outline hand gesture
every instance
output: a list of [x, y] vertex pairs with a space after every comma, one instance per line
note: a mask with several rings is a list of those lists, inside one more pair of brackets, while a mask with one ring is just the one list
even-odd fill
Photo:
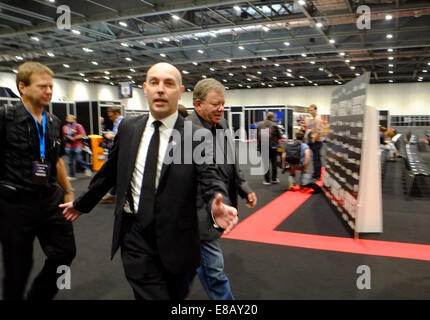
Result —
[[219, 192], [214, 199], [211, 208], [216, 224], [220, 227], [225, 230], [224, 233], [229, 233], [234, 227], [238, 222], [237, 210], [233, 207], [222, 203], [222, 196]]
[[254, 208], [257, 202], [257, 198], [255, 193], [253, 192], [252, 192], [247, 195], [247, 204], [246, 204], [248, 208]]
[[64, 215], [65, 219], [72, 222], [76, 220], [82, 213], [74, 208], [73, 206], [73, 202], [66, 202], [68, 203], [60, 204], [59, 207], [64, 209], [62, 213]]

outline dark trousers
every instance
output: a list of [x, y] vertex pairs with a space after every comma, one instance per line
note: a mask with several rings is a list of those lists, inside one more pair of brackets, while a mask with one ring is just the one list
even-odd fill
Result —
[[[277, 149], [274, 149], [270, 148], [269, 151], [269, 167], [265, 175], [265, 181], [268, 182], [275, 181], [277, 178], [277, 160], [278, 154]], [[271, 181], [270, 179], [271, 177]]]
[[190, 274], [174, 274], [170, 273], [163, 267], [157, 247], [154, 222], [144, 229], [135, 217], [130, 214], [124, 213], [123, 227], [124, 228], [121, 244], [121, 255], [125, 274], [127, 279], [133, 290], [136, 300], [182, 300], [186, 297], [188, 289], [188, 283], [193, 274], [190, 270]]
[[321, 153], [322, 143], [321, 141], [316, 141], [318, 142], [312, 143], [308, 146], [310, 147], [312, 151], [313, 163], [313, 177], [316, 178], [320, 178], [321, 174], [321, 166], [322, 166], [321, 162], [321, 158], [320, 153]]
[[41, 271], [35, 279], [27, 295], [28, 299], [48, 300], [53, 298], [58, 291], [57, 280], [63, 273], [57, 274], [57, 268], [62, 265], [70, 266], [76, 252], [72, 223], [65, 220], [58, 205], [63, 202], [64, 192], [56, 186], [39, 192], [18, 192], [16, 199], [4, 199], [0, 197], [0, 239], [2, 246], [4, 270], [3, 287], [3, 299], [8, 300], [22, 300], [33, 262], [33, 248], [34, 238], [38, 238], [40, 245], [47, 258]]

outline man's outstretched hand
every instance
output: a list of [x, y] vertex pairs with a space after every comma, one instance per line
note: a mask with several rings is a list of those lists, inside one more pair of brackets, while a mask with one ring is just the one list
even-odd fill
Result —
[[70, 221], [72, 222], [76, 220], [82, 213], [74, 208], [73, 206], [73, 202], [66, 202], [68, 203], [60, 204], [59, 207], [64, 209], [62, 213], [64, 215], [65, 219]]
[[229, 233], [235, 226], [238, 222], [238, 216], [236, 208], [222, 203], [223, 197], [219, 192], [214, 199], [211, 208], [215, 222], [220, 228], [224, 229], [224, 233]]

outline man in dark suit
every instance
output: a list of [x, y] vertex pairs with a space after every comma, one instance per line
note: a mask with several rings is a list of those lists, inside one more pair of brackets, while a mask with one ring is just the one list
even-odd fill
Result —
[[[177, 112], [178, 102], [184, 90], [180, 73], [174, 66], [166, 63], [158, 63], [148, 70], [144, 91], [150, 107], [150, 114], [125, 119], [121, 122], [109, 159], [91, 181], [88, 191], [75, 201], [62, 205], [66, 219], [74, 221], [84, 212], [89, 212], [113, 185], [117, 185], [117, 197], [112, 252], [112, 257], [120, 246], [125, 275], [134, 292], [136, 299], [181, 299], [185, 297], [187, 282], [190, 274], [200, 263], [200, 248], [196, 208], [197, 186], [201, 185], [207, 207], [207, 214], [214, 217], [214, 222], [228, 233], [238, 221], [236, 209], [221, 202], [229, 194], [220, 180], [215, 164], [198, 164], [190, 158], [196, 145], [192, 138], [195, 127], [184, 126], [184, 120]], [[193, 147], [189, 151], [187, 145]]]
[[[215, 79], [209, 78], [198, 82], [194, 88], [193, 93], [193, 99], [195, 110], [187, 119], [198, 125], [211, 131], [215, 149], [214, 153], [216, 162], [220, 173], [220, 177], [225, 186], [228, 191], [228, 197], [232, 206], [237, 208], [238, 203], [237, 199], [239, 194], [242, 198], [247, 198], [247, 206], [252, 209], [256, 205], [257, 197], [245, 180], [239, 166], [235, 151], [234, 142], [230, 133], [226, 122], [223, 117], [225, 100], [225, 87]], [[202, 262], [197, 271], [200, 280], [204, 288], [210, 299], [215, 300], [233, 300], [234, 297], [231, 291], [229, 280], [224, 271], [224, 263], [223, 254], [220, 246], [219, 239], [223, 233], [222, 228], [214, 228], [212, 218], [207, 215], [202, 194], [200, 192], [197, 204], [200, 236], [202, 251]]]

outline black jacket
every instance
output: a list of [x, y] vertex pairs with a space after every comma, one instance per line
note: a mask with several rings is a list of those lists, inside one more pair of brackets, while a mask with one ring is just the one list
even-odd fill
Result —
[[[17, 188], [32, 191], [41, 187], [32, 184], [33, 166], [33, 161], [40, 161], [40, 148], [39, 137], [34, 120], [21, 101], [14, 106], [0, 107], [0, 184], [7, 184]], [[49, 181], [46, 187], [56, 184], [56, 165], [58, 158], [64, 155], [64, 146], [62, 138], [61, 121], [55, 116], [46, 111], [46, 123], [45, 146], [46, 162], [49, 163], [51, 172]]]
[[[248, 194], [252, 192], [252, 190], [247, 183], [239, 166], [236, 152], [235, 154], [235, 164], [230, 164], [226, 163], [217, 165], [218, 169], [220, 172], [220, 177], [225, 185], [225, 187], [228, 191], [228, 198], [231, 205], [237, 208], [238, 204], [238, 194], [243, 198], [246, 198]], [[199, 224], [200, 240], [214, 240], [220, 238], [224, 230], [213, 227], [213, 218], [207, 214], [204, 200], [200, 191], [197, 201]], [[198, 116], [197, 112], [194, 112], [186, 118], [186, 121], [191, 121], [196, 125], [209, 129], [210, 124], [200, 117]], [[234, 152], [234, 142], [231, 138], [231, 135], [227, 135], [228, 143], [225, 147], [225, 151], [230, 150], [227, 152]], [[227, 130], [228, 126], [224, 118], [218, 125], [222, 130]]]
[[[224, 185], [220, 182], [215, 165], [197, 165], [196, 163], [184, 164], [184, 141], [192, 142], [193, 150], [197, 144], [193, 141], [191, 136], [185, 136], [184, 125], [184, 119], [179, 115], [174, 127], [181, 135], [172, 135], [170, 142], [174, 152], [179, 152], [182, 160], [180, 164], [172, 163], [168, 165], [163, 164], [156, 193], [154, 216], [158, 249], [162, 263], [167, 270], [172, 273], [181, 273], [192, 270], [198, 267], [200, 263], [200, 244], [199, 239], [196, 207], [197, 187], [199, 183], [202, 187], [205, 203], [209, 204], [216, 192], [227, 194]], [[116, 185], [117, 199], [116, 203], [112, 250], [112, 258], [119, 247], [124, 230], [122, 228], [123, 209], [127, 197], [140, 142], [148, 119], [148, 114], [136, 117], [124, 118], [120, 125], [115, 141], [108, 160], [92, 180], [86, 193], [79, 197], [74, 203], [74, 207], [81, 212], [89, 212], [96, 205], [106, 192]], [[196, 129], [193, 125], [192, 130]]]

